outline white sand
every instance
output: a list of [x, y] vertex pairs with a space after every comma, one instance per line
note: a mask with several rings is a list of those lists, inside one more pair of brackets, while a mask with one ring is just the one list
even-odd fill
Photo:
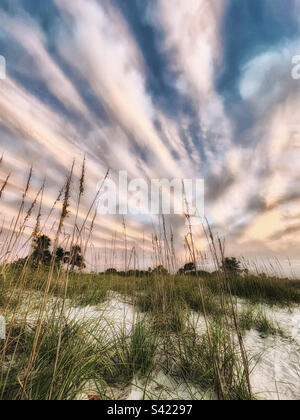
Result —
[[[258, 399], [277, 400], [300, 400], [300, 308], [296, 307], [291, 310], [276, 307], [272, 308], [266, 305], [260, 305], [259, 307], [266, 315], [269, 320], [282, 331], [284, 337], [278, 336], [263, 337], [257, 331], [253, 330], [246, 333], [244, 337], [244, 343], [250, 361], [251, 369], [251, 379], [252, 391]], [[191, 324], [196, 326], [196, 331], [200, 334], [206, 333], [204, 317], [196, 313], [192, 312], [190, 319]], [[246, 301], [237, 298], [237, 309], [240, 313], [245, 307]]]
[[[278, 399], [283, 400], [287, 399], [300, 400], [300, 308], [296, 308], [291, 311], [285, 309], [264, 307], [263, 308], [268, 318], [281, 328], [284, 334], [284, 338], [280, 336], [272, 336], [265, 338], [259, 335], [257, 331], [252, 330], [246, 333], [244, 339], [246, 348], [251, 364], [251, 382], [254, 394], [260, 399]], [[129, 334], [137, 318], [137, 314], [127, 298], [116, 293], [110, 292], [105, 302], [97, 306], [89, 306], [82, 308], [75, 308], [70, 306], [70, 301], [66, 304], [65, 316], [69, 321], [100, 322], [107, 326], [108, 338], [112, 336], [123, 328]], [[114, 397], [121, 399], [140, 399], [144, 397], [150, 399], [204, 399], [209, 396], [200, 394], [193, 386], [179, 384], [167, 377], [162, 373], [158, 373], [147, 383], [147, 390], [145, 394], [145, 384], [136, 379], [130, 388], [112, 390]], [[41, 298], [32, 294], [24, 297], [24, 302], [22, 306], [26, 312], [30, 299], [30, 306], [34, 308], [27, 317], [27, 322], [34, 324], [36, 322]], [[206, 331], [203, 316], [192, 312], [190, 320], [200, 334]], [[238, 311], [242, 310], [245, 302], [238, 300]], [[54, 299], [48, 302], [48, 308], [53, 307], [56, 301]], [[22, 311], [18, 315], [18, 319], [23, 319]]]
[[251, 382], [254, 394], [260, 399], [285, 400], [296, 400], [300, 399], [300, 349], [297, 343], [274, 336], [262, 339], [256, 331], [251, 331], [246, 334], [245, 341], [245, 345], [253, 370], [251, 374]]
[[263, 307], [268, 318], [274, 322], [282, 331], [285, 337], [276, 336], [272, 336], [265, 338], [261, 337], [257, 332], [252, 330], [245, 335], [245, 346], [254, 369], [251, 375], [251, 379], [253, 390], [260, 399], [293, 400], [300, 400], [300, 309], [296, 308], [291, 311], [285, 309]]
[[167, 376], [163, 372], [159, 372], [146, 383], [135, 378], [135, 380], [131, 387], [129, 395], [127, 396], [127, 400], [140, 400], [144, 399], [149, 400], [198, 400], [209, 399], [210, 396], [204, 392], [199, 392], [201, 391], [192, 385], [187, 383], [179, 383]]
[[109, 330], [110, 329], [114, 332], [119, 332], [122, 328], [128, 335], [137, 320], [137, 314], [134, 310], [134, 306], [129, 303], [131, 301], [123, 296], [116, 293], [110, 292], [106, 301], [97, 306], [89, 306], [82, 308], [67, 307], [66, 312], [66, 316], [68, 320], [81, 321], [85, 322], [89, 321], [93, 322], [94, 321], [99, 322]]
[[[100, 323], [108, 329], [111, 328], [115, 332], [120, 331], [121, 328], [125, 328], [126, 333], [130, 333], [132, 327], [137, 319], [137, 314], [134, 310], [133, 305], [129, 304], [130, 300], [124, 296], [114, 292], [109, 292], [105, 301], [96, 306], [74, 307], [68, 299], [65, 304], [64, 317], [69, 322], [82, 322], [94, 324], [95, 323]], [[42, 303], [42, 298], [40, 294], [35, 292], [24, 292], [21, 305], [15, 318], [15, 322], [25, 322], [29, 325], [35, 325], [38, 319], [40, 307]], [[61, 312], [61, 299], [52, 298], [47, 300], [44, 318], [49, 314], [53, 317], [53, 310], [55, 310], [55, 316], [59, 319]], [[7, 322], [13, 317], [8, 315]]]

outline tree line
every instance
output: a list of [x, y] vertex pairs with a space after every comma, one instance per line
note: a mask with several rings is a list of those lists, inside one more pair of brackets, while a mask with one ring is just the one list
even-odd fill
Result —
[[18, 265], [23, 265], [27, 260], [32, 267], [45, 266], [49, 266], [52, 260], [54, 259], [55, 263], [60, 264], [58, 265], [68, 264], [73, 271], [76, 268], [84, 269], [86, 266], [82, 252], [81, 247], [77, 245], [71, 247], [70, 251], [65, 251], [62, 247], [58, 247], [55, 252], [55, 256], [51, 251], [52, 241], [47, 235], [41, 235], [34, 239], [31, 254], [26, 258], [20, 259], [15, 263]]
[[[22, 265], [29, 260], [30, 265], [36, 267], [43, 265], [45, 266], [49, 266], [53, 258], [55, 263], [60, 265], [67, 264], [73, 271], [75, 268], [82, 269], [86, 268], [84, 257], [80, 246], [76, 245], [71, 247], [70, 251], [66, 251], [62, 247], [58, 247], [55, 252], [55, 256], [51, 250], [52, 243], [50, 238], [46, 235], [41, 235], [34, 239], [31, 254], [26, 258], [18, 260], [16, 264]], [[162, 264], [152, 269], [151, 267], [147, 270], [137, 270], [119, 271], [114, 268], [110, 268], [105, 271], [105, 274], [127, 276], [143, 277], [153, 275], [166, 275], [170, 273], [168, 271]], [[232, 257], [233, 258], [225, 258], [220, 269], [225, 272], [232, 274], [241, 274], [247, 270], [242, 270], [240, 261], [236, 258]], [[202, 270], [196, 268], [194, 262], [189, 262], [178, 270], [177, 274], [182, 275], [195, 275], [203, 277], [209, 277], [212, 273]]]

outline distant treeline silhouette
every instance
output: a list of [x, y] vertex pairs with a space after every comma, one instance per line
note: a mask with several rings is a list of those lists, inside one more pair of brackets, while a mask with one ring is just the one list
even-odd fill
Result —
[[30, 266], [36, 267], [41, 266], [49, 266], [53, 258], [57, 264], [61, 265], [66, 264], [73, 270], [76, 268], [82, 269], [86, 268], [86, 267], [82, 253], [81, 247], [77, 245], [73, 245], [69, 251], [64, 250], [61, 246], [57, 248], [54, 256], [50, 249], [51, 249], [52, 243], [51, 239], [45, 235], [40, 235], [34, 239], [31, 252], [26, 258], [22, 258], [17, 260], [14, 264], [16, 265], [23, 266], [27, 261]]

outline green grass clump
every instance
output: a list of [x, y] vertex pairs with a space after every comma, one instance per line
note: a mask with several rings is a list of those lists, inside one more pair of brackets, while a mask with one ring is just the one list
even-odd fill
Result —
[[[98, 324], [91, 327], [89, 323], [75, 322], [65, 324], [62, 331], [60, 352], [55, 377], [54, 372], [57, 350], [57, 344], [60, 326], [58, 322], [53, 320], [43, 326], [36, 360], [30, 374], [25, 393], [22, 398], [28, 400], [74, 400], [85, 390], [86, 386], [92, 384], [97, 391], [99, 398], [104, 399], [110, 394], [111, 387], [120, 385], [124, 387], [130, 384], [135, 376], [143, 378], [149, 374], [153, 369], [158, 346], [158, 334], [144, 321], [138, 322], [130, 333], [126, 333], [125, 329], [118, 331], [113, 330], [109, 331]], [[0, 398], [4, 400], [16, 400], [21, 398], [22, 392], [21, 385], [34, 340], [35, 330], [27, 325], [10, 331], [10, 338], [6, 346], [6, 368], [2, 367], [0, 371]], [[3, 344], [0, 351], [4, 351]]]
[[[199, 334], [191, 325], [184, 335], [179, 336], [176, 345], [175, 358], [172, 365], [171, 374], [178, 378], [183, 378], [188, 382], [193, 384], [205, 391], [210, 395], [215, 395], [220, 389], [220, 383], [222, 388], [222, 398], [230, 400], [251, 399], [247, 385], [242, 364], [238, 360], [236, 352], [238, 350], [233, 346], [231, 336], [223, 327], [220, 320], [215, 320], [210, 325], [210, 339], [206, 333]], [[219, 373], [218, 381], [216, 378], [216, 370], [213, 365], [217, 366]]]
[[[10, 354], [5, 370], [2, 365], [0, 377], [0, 393], [1, 399], [8, 400], [24, 399], [29, 400], [74, 400], [84, 389], [88, 382], [103, 383], [103, 379], [99, 376], [97, 367], [100, 363], [107, 365], [106, 347], [102, 345], [95, 346], [94, 342], [87, 338], [86, 330], [87, 324], [76, 322], [65, 324], [62, 331], [60, 351], [56, 373], [54, 378], [54, 370], [57, 348], [57, 343], [60, 326], [58, 321], [53, 320], [48, 324], [43, 325], [40, 344], [34, 365], [30, 373], [28, 383], [25, 391], [22, 396], [22, 382], [33, 344], [35, 329], [28, 326], [24, 326], [17, 330], [13, 330], [6, 352], [6, 357]], [[97, 336], [101, 332], [97, 330]]]
[[154, 368], [154, 362], [158, 347], [158, 335], [148, 322], [144, 321], [138, 321], [130, 333], [127, 333], [125, 327], [119, 331], [111, 330], [113, 335], [106, 350], [109, 363], [106, 364], [100, 363], [97, 368], [99, 374], [109, 386], [116, 386], [120, 385], [125, 386], [129, 385], [133, 380], [134, 376], [143, 377], [147, 376]]
[[184, 298], [183, 294], [178, 292], [173, 280], [167, 279], [155, 279], [153, 282], [152, 289], [137, 296], [136, 303], [138, 309], [143, 312], [148, 312], [152, 317], [154, 321], [154, 324], [159, 331], [167, 331], [177, 333], [185, 330], [188, 312], [188, 305]]
[[266, 336], [280, 334], [281, 336], [281, 330], [277, 327], [269, 320], [264, 312], [261, 308], [257, 308], [256, 306], [251, 305], [242, 311], [239, 317], [239, 326], [243, 332], [253, 329], [257, 330], [261, 334]]

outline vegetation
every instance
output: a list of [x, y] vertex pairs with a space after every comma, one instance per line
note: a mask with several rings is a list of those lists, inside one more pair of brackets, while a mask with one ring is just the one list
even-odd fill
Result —
[[228, 273], [232, 275], [236, 275], [242, 272], [240, 260], [239, 262], [238, 259], [234, 257], [230, 258], [226, 257], [223, 261], [221, 267], [223, 271]]
[[252, 305], [247, 306], [240, 315], [239, 322], [240, 327], [244, 332], [252, 329], [256, 329], [259, 333], [266, 336], [271, 335], [275, 335], [277, 334], [282, 335], [280, 328], [276, 327], [273, 322], [269, 320], [263, 309]]
[[[130, 385], [138, 380], [144, 385], [142, 398], [157, 398], [161, 395], [150, 387], [161, 372], [177, 383], [196, 388], [198, 396], [222, 399], [254, 399], [250, 381], [250, 367], [242, 333], [253, 328], [263, 335], [279, 333], [277, 328], [268, 320], [264, 313], [252, 308], [259, 303], [292, 307], [300, 302], [300, 282], [246, 271], [236, 258], [225, 258], [221, 243], [219, 248], [208, 226], [206, 231], [216, 270], [212, 273], [200, 270], [191, 227], [186, 238], [186, 248], [189, 253], [188, 262], [177, 272], [176, 257], [171, 241], [164, 232], [159, 240], [156, 234], [153, 239], [153, 267], [147, 270], [137, 268], [135, 250], [128, 259], [126, 228], [124, 236], [124, 271], [118, 271], [113, 264], [102, 273], [88, 271], [86, 252], [92, 239], [96, 214], [92, 216], [99, 189], [85, 219], [79, 216], [85, 181], [85, 164], [84, 160], [73, 213], [73, 225], [67, 235], [64, 229], [71, 212], [71, 193], [73, 182], [73, 166], [49, 214], [44, 216], [44, 226], [59, 202], [60, 203], [55, 230], [49, 232], [43, 227], [42, 198], [43, 187], [25, 212], [26, 198], [31, 185], [32, 169], [29, 174], [22, 196], [18, 213], [9, 231], [1, 230], [0, 291], [0, 312], [7, 320], [7, 332], [5, 340], [0, 341], [0, 400], [68, 400], [93, 397], [100, 399], [121, 398]], [[29, 239], [23, 234], [35, 206], [37, 211]], [[109, 308], [117, 302], [124, 310], [115, 320]], [[246, 299], [248, 307], [240, 315], [236, 303], [237, 297]], [[26, 256], [19, 259], [20, 249]], [[0, 194], [5, 194], [6, 184]], [[129, 308], [130, 316], [124, 311]]]

